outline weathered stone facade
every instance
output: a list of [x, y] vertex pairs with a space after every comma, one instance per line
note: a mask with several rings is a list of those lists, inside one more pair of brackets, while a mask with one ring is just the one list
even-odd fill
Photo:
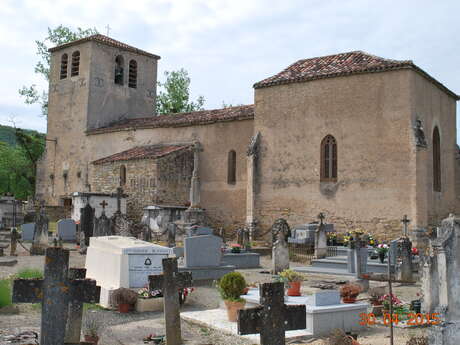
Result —
[[[95, 192], [108, 193], [113, 193], [120, 185], [123, 189], [124, 193], [128, 194], [127, 207], [127, 212], [128, 216], [134, 219], [140, 219], [144, 207], [149, 205], [156, 204], [187, 206], [189, 202], [190, 181], [193, 168], [193, 154], [189, 148], [188, 150], [175, 153], [156, 159], [143, 159], [125, 160], [110, 162], [99, 164], [94, 164], [91, 184]], [[121, 171], [122, 165], [126, 171], [126, 180], [123, 184], [121, 180]]]
[[[450, 213], [459, 212], [460, 161], [456, 141], [456, 95], [410, 62], [387, 60], [356, 52], [338, 55], [339, 65], [333, 65], [332, 70], [340, 70], [340, 63], [353, 62], [340, 73], [282, 82], [270, 82], [264, 86], [255, 84], [255, 105], [174, 115], [153, 116], [150, 100], [135, 102], [141, 109], [123, 108], [127, 116], [115, 111], [118, 104], [123, 105], [133, 91], [109, 85], [111, 69], [101, 73], [106, 81], [104, 94], [89, 102], [100, 91], [86, 87], [96, 82], [93, 61], [99, 65], [120, 53], [124, 49], [111, 47], [100, 50], [101, 43], [86, 41], [81, 43], [81, 78], [60, 81], [58, 77], [59, 50], [53, 51], [48, 129], [48, 140], [46, 154], [38, 170], [37, 193], [52, 205], [57, 205], [73, 191], [113, 192], [119, 184], [120, 165], [126, 165], [127, 173], [125, 192], [130, 195], [131, 213], [155, 202], [185, 205], [189, 200], [189, 188], [192, 165], [190, 157], [166, 156], [160, 159], [131, 160], [92, 165], [94, 161], [137, 147], [149, 145], [169, 145], [199, 142], [202, 149], [200, 153], [200, 206], [204, 208], [213, 226], [222, 226], [233, 229], [253, 219], [260, 231], [266, 231], [279, 216], [284, 218], [291, 224], [313, 221], [319, 212], [324, 212], [338, 230], [351, 230], [358, 227], [387, 238], [401, 234], [400, 218], [406, 213], [411, 220], [411, 227], [423, 228], [435, 224]], [[325, 182], [321, 180], [321, 142], [328, 134], [336, 139], [336, 178]], [[436, 126], [440, 134], [440, 170], [442, 185], [441, 191], [433, 191], [433, 131]], [[145, 71], [152, 79], [144, 80], [143, 94], [151, 95], [156, 79], [156, 58], [143, 56], [150, 65]], [[255, 133], [260, 133], [257, 155], [247, 158], [247, 148]], [[236, 182], [229, 182], [231, 150], [236, 152], [235, 169]], [[415, 131], [417, 121], [421, 122], [427, 146], [422, 147]], [[364, 59], [375, 60], [377, 65], [351, 72]], [[318, 58], [321, 68], [329, 63], [327, 59]], [[316, 74], [316, 67], [305, 73]]]

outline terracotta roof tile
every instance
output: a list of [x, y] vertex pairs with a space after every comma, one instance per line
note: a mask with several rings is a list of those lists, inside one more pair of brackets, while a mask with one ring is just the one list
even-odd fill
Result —
[[124, 151], [93, 161], [93, 164], [101, 164], [118, 161], [123, 161], [143, 159], [155, 159], [163, 157], [172, 153], [186, 149], [192, 147], [191, 143], [190, 145], [160, 145], [140, 146]]
[[144, 51], [116, 40], [104, 35], [100, 34], [96, 34], [84, 38], [67, 43], [54, 47], [49, 49], [49, 52], [53, 52], [65, 48], [78, 44], [88, 41], [93, 41], [104, 44], [114, 47], [118, 48], [138, 54], [160, 59], [160, 56]]
[[198, 111], [194, 112], [172, 114], [153, 116], [145, 118], [129, 119], [117, 122], [109, 126], [87, 131], [87, 134], [94, 134], [118, 131], [130, 129], [169, 127], [177, 127], [197, 125], [204, 125], [219, 122], [224, 122], [240, 120], [253, 119], [254, 117], [254, 105], [244, 105], [219, 109]]
[[413, 69], [429, 79], [458, 100], [459, 96], [437, 81], [417, 66], [410, 60], [395, 60], [387, 59], [376, 56], [360, 51], [353, 51], [339, 54], [300, 60], [294, 63], [279, 73], [254, 84], [254, 88], [262, 88], [276, 85], [303, 82], [318, 79], [342, 76], [353, 74], [379, 72], [400, 69]]

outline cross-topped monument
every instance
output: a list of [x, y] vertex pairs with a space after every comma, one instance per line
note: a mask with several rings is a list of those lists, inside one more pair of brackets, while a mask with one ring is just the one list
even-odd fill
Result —
[[107, 36], [109, 36], [111, 28], [108, 23], [105, 27], [107, 34]]
[[60, 345], [64, 344], [65, 335], [68, 316], [68, 305], [70, 301], [76, 301], [90, 303], [94, 303], [99, 301], [100, 293], [100, 287], [96, 285], [96, 281], [88, 279], [69, 279], [69, 250], [58, 247], [50, 247], [46, 249], [46, 255], [44, 271], [44, 279], [18, 279], [14, 280], [12, 301], [15, 303], [42, 303], [41, 334], [40, 345]]
[[284, 305], [284, 283], [278, 283], [265, 283], [260, 286], [260, 303], [262, 306], [254, 308], [238, 310], [238, 334], [243, 335], [260, 333], [260, 345], [285, 345], [285, 331], [301, 329], [306, 329], [306, 309], [305, 305]]
[[404, 237], [408, 237], [408, 224], [410, 223], [410, 219], [408, 219], [407, 215], [404, 215], [403, 219], [401, 221], [403, 224], [403, 235]]
[[320, 212], [317, 217], [320, 221], [320, 224], [322, 227], [323, 223], [323, 222], [325, 218], [325, 214], [322, 212]]
[[105, 213], [105, 207], [109, 204], [104, 200], [98, 205], [101, 205], [103, 209], [102, 212]]
[[177, 259], [175, 258], [167, 258], [162, 260], [163, 270], [163, 275], [149, 275], [149, 290], [159, 289], [162, 291], [164, 302], [164, 311], [166, 327], [166, 345], [181, 345], [182, 343], [181, 337], [180, 316], [180, 312], [179, 289], [187, 288], [192, 286], [192, 274], [189, 272], [178, 272]]
[[117, 201], [117, 212], [120, 213], [121, 213], [121, 200], [123, 196], [123, 188], [118, 186], [116, 195]]

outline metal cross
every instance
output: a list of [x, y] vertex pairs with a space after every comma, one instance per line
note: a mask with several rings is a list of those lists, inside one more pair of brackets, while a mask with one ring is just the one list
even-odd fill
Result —
[[69, 302], [94, 303], [99, 302], [100, 294], [100, 287], [96, 285], [96, 281], [88, 279], [69, 279], [69, 250], [58, 247], [50, 247], [46, 249], [46, 255], [44, 271], [44, 279], [14, 279], [12, 301], [14, 303], [41, 303], [42, 306], [41, 335], [40, 345], [63, 345], [64, 341], [68, 316], [68, 306]]
[[109, 36], [110, 30], [111, 29], [108, 23], [105, 27], [107, 31], [107, 36]]
[[410, 222], [410, 221], [407, 216], [408, 215], [404, 215], [403, 219], [400, 221], [402, 222], [404, 227], [403, 234], [406, 238], [408, 235], [408, 225]]
[[105, 207], [109, 204], [104, 200], [99, 204], [103, 207], [103, 211], [105, 211]]
[[320, 224], [323, 225], [323, 221], [325, 218], [325, 214], [322, 212], [320, 212], [317, 217], [319, 220], [320, 218]]
[[284, 305], [284, 283], [280, 283], [265, 283], [260, 286], [260, 302], [262, 306], [254, 308], [239, 310], [238, 315], [238, 334], [241, 335], [260, 333], [260, 345], [285, 345], [285, 331], [302, 329], [306, 328], [306, 305]]
[[163, 270], [163, 275], [149, 275], [149, 290], [161, 289], [163, 294], [164, 306], [164, 311], [166, 327], [166, 345], [182, 345], [180, 322], [180, 303], [178, 290], [181, 289], [192, 286], [192, 276], [191, 272], [178, 272], [177, 262], [177, 258], [166, 258], [162, 260]]

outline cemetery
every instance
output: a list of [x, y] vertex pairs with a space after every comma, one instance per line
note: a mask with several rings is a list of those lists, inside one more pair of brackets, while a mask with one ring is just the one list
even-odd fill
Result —
[[[146, 236], [145, 231], [155, 231], [145, 226], [140, 232], [132, 221], [124, 220], [122, 210], [116, 208], [111, 217], [105, 215], [106, 201], [101, 200], [98, 212], [88, 204], [80, 210], [81, 220], [58, 219], [55, 231], [49, 231], [47, 214], [42, 204], [34, 213], [34, 222], [21, 224], [16, 241], [12, 232], [1, 231], [7, 248], [15, 242], [16, 257], [1, 256], [1, 278], [9, 283], [10, 304], [0, 309], [0, 319], [8, 326], [0, 332], [0, 340], [22, 339], [26, 345], [34, 333], [39, 344], [66, 344], [89, 343], [110, 344], [116, 341], [126, 344], [145, 342], [172, 344], [201, 344], [206, 341], [222, 345], [231, 338], [230, 344], [319, 344], [335, 337], [356, 337], [358, 344], [387, 344], [390, 331], [394, 344], [456, 344], [460, 318], [453, 307], [457, 301], [455, 287], [459, 280], [456, 267], [459, 248], [460, 220], [452, 215], [444, 220], [433, 237], [415, 231], [418, 249], [409, 235], [410, 221], [406, 216], [401, 219], [401, 237], [387, 242], [358, 229], [345, 234], [335, 232], [333, 224], [327, 223], [322, 212], [313, 222], [290, 226], [286, 219], [275, 220], [270, 232], [271, 254], [261, 254], [251, 251], [261, 246], [270, 246], [270, 242], [257, 240], [250, 242], [247, 231], [237, 230], [232, 238], [210, 227], [191, 222], [169, 231], [169, 226], [157, 236]], [[40, 279], [20, 278], [24, 267], [38, 269]], [[30, 314], [30, 320], [19, 326], [13, 321]], [[40, 313], [49, 316], [38, 323]], [[306, 252], [304, 256], [299, 254], [299, 247]], [[131, 324], [139, 330], [131, 333]], [[10, 259], [16, 260], [12, 265], [6, 265]], [[42, 306], [32, 309], [29, 304]]]
[[[352, 39], [337, 38], [343, 33], [360, 33], [355, 43], [369, 42], [383, 50], [383, 38], [400, 27], [391, 22], [380, 28], [373, 16], [361, 16], [379, 30], [363, 34], [350, 24], [358, 21], [338, 11], [340, 17], [327, 20], [307, 2], [285, 19], [291, 26], [264, 31], [261, 37], [252, 36], [252, 31], [280, 21], [290, 1], [260, 9], [251, 2], [227, 2], [224, 8], [208, 1], [164, 2], [161, 10], [153, 11], [148, 3], [126, 4], [128, 19], [94, 1], [89, 18], [117, 20], [117, 30], [130, 25], [120, 36], [137, 33], [136, 42], [166, 50], [167, 62], [160, 66], [160, 56], [116, 40], [96, 29], [57, 27], [43, 41], [35, 40], [41, 60], [34, 70], [46, 78], [46, 91], [40, 92], [41, 82], [18, 90], [27, 105], [41, 105], [47, 133], [28, 134], [17, 127], [11, 114], [13, 137], [0, 145], [0, 307], [0, 345], [140, 345], [460, 345], [460, 152], [456, 129], [456, 104], [460, 96], [409, 60], [388, 59], [359, 50], [330, 54], [333, 47], [353, 45]], [[254, 97], [247, 106], [237, 99], [218, 94], [221, 109], [204, 108], [205, 97], [191, 98], [197, 90], [189, 90], [191, 80], [186, 69], [164, 71], [181, 59], [194, 68], [194, 77], [211, 92], [244, 89], [229, 83], [234, 78], [260, 78], [269, 70], [279, 72], [251, 82]], [[422, 63], [438, 63], [437, 76], [449, 62], [439, 49], [417, 49], [427, 54]], [[400, 58], [413, 46], [400, 37], [390, 37], [394, 57]], [[322, 54], [292, 62], [282, 69], [270, 57], [295, 57], [318, 50]], [[79, 2], [64, 13], [56, 1], [56, 14], [80, 23]], [[377, 5], [375, 13], [389, 12], [392, 17], [424, 6], [419, 4], [384, 11]], [[27, 44], [13, 31], [14, 49], [5, 49], [5, 57]], [[403, 30], [423, 42], [429, 42], [428, 30], [422, 38], [412, 24]], [[300, 32], [301, 22], [310, 24], [291, 47], [285, 37]], [[26, 73], [13, 62], [4, 65], [16, 72], [13, 87]], [[34, 12], [41, 24], [48, 22], [39, 16], [48, 11], [43, 0]], [[221, 36], [216, 30], [224, 23], [235, 38]], [[176, 48], [187, 49], [187, 57], [170, 59]], [[276, 17], [260, 18], [250, 11], [263, 13], [276, 12]], [[10, 25], [12, 31], [28, 26], [26, 20]], [[19, 108], [8, 94], [8, 111]], [[437, 47], [442, 35], [435, 31], [436, 40], [426, 47]], [[140, 27], [135, 11], [145, 11]], [[319, 34], [314, 30], [325, 23], [329, 26]], [[333, 45], [323, 39], [332, 31]], [[225, 20], [213, 18], [219, 11], [225, 14]], [[258, 51], [264, 40], [271, 47]], [[187, 38], [195, 32], [200, 42]], [[231, 67], [220, 62], [231, 57]], [[26, 35], [35, 38], [33, 27]], [[211, 37], [213, 44], [200, 43]], [[5, 7], [14, 14], [14, 6]], [[341, 30], [329, 24], [339, 23]]]

